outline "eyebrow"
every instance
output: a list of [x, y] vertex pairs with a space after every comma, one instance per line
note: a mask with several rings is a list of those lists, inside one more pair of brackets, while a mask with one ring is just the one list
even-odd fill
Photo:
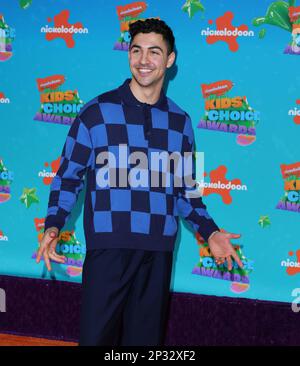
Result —
[[[152, 46], [147, 48], [151, 50], [154, 49], [159, 49], [163, 54], [163, 49], [161, 47], [157, 46]], [[131, 50], [132, 48], [136, 48], [141, 49], [142, 47], [138, 45], [134, 44], [131, 46]]]

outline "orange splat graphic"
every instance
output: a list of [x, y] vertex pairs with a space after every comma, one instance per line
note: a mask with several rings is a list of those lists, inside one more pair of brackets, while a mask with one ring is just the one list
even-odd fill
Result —
[[[232, 25], [232, 21], [234, 17], [234, 15], [232, 12], [228, 11], [222, 16], [218, 18], [217, 17], [216, 24], [217, 30], [223, 31], [228, 30], [233, 31], [237, 28], [240, 31], [245, 31], [249, 30], [247, 25], [242, 25], [238, 27], [236, 27]], [[238, 35], [234, 35], [230, 36], [226, 35], [210, 35], [212, 36], [207, 36], [206, 40], [208, 44], [213, 44], [219, 41], [223, 41], [227, 43], [229, 47], [229, 48], [232, 52], [236, 52], [238, 50], [239, 46], [237, 42], [237, 39]], [[213, 20], [209, 20], [209, 24], [212, 24]]]
[[200, 235], [197, 231], [195, 235], [196, 235], [197, 244], [200, 244], [198, 245], [203, 244], [205, 243], [205, 241], [201, 235]]
[[[294, 267], [287, 267], [286, 271], [288, 275], [294, 275], [300, 273], [300, 268]], [[299, 263], [300, 261], [300, 250], [297, 250], [296, 253], [295, 252], [297, 258], [296, 261], [297, 262]]]
[[139, 15], [147, 9], [147, 4], [144, 2], [136, 2], [122, 6], [117, 6], [117, 11], [119, 20], [123, 21], [126, 17], [136, 18], [140, 16]]
[[5, 96], [3, 92], [0, 92], [0, 99], [5, 98]]
[[38, 218], [34, 218], [34, 222], [36, 230], [38, 233], [38, 243], [40, 243], [42, 239], [44, 234], [42, 233], [44, 232], [40, 232], [43, 228], [44, 230], [45, 222], [45, 218], [40, 219]]
[[[53, 40], [57, 38], [61, 38], [64, 39], [68, 48], [72, 48], [75, 46], [75, 42], [73, 38], [73, 34], [71, 33], [65, 33], [54, 32], [50, 33], [46, 33], [46, 39], [49, 41]], [[72, 23], [71, 25], [68, 20], [70, 15], [70, 11], [68, 10], [62, 10], [58, 15], [54, 16], [54, 27], [57, 28], [63, 27], [68, 28], [72, 27]], [[83, 27], [82, 23], [78, 22], [74, 24], [73, 25], [74, 29], [82, 29]], [[48, 18], [48, 22], [51, 22], [51, 18]]]
[[[218, 168], [210, 172], [209, 177], [210, 175], [210, 182], [213, 183], [218, 183], [227, 185], [229, 183], [236, 185], [241, 185], [242, 183], [240, 179], [237, 179], [229, 180], [226, 178], [227, 168], [224, 166], [219, 166]], [[232, 200], [232, 198], [230, 194], [231, 193], [231, 189], [226, 189], [205, 187], [203, 191], [203, 196], [207, 196], [214, 193], [219, 194], [222, 198], [223, 203], [227, 204], [231, 204]], [[204, 173], [204, 176], [207, 176], [207, 173]]]
[[[300, 116], [295, 116], [294, 119], [295, 124], [300, 124]], [[296, 104], [300, 104], [300, 99], [298, 99], [297, 101], [296, 99]]]
[[3, 231], [0, 230], [0, 236], [4, 236]]
[[[52, 173], [54, 173], [56, 174], [59, 168], [60, 161], [61, 157], [59, 157], [59, 158], [51, 162], [50, 166], [51, 166]], [[44, 177], [43, 179], [43, 183], [46, 185], [50, 185], [52, 183], [53, 177]], [[48, 167], [49, 165], [48, 163], [44, 163], [45, 167]]]
[[34, 222], [37, 233], [38, 232], [43, 228], [44, 228], [45, 218], [40, 218], [42, 219], [36, 218], [34, 218]]

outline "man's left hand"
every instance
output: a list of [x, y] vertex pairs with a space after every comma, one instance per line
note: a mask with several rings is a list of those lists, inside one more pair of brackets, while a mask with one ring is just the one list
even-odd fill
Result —
[[215, 258], [217, 265], [223, 264], [226, 260], [227, 262], [228, 271], [232, 269], [232, 257], [236, 261], [240, 268], [243, 268], [243, 265], [233, 246], [230, 241], [230, 239], [236, 239], [242, 236], [238, 234], [229, 233], [225, 232], [216, 232], [212, 237], [208, 239], [208, 243], [212, 254]]

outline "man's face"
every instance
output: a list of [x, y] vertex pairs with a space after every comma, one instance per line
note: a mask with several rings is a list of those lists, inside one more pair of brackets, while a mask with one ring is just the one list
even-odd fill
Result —
[[152, 32], [150, 33], [139, 33], [134, 38], [129, 51], [129, 61], [130, 67], [133, 77], [141, 87], [145, 87], [154, 86], [158, 84], [162, 84], [164, 77], [167, 68], [171, 67], [174, 62], [175, 58], [174, 52], [168, 55], [167, 45], [161, 34]]

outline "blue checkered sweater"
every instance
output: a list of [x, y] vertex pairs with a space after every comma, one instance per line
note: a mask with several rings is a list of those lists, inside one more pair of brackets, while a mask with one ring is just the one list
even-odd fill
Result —
[[[160, 251], [173, 251], [177, 233], [179, 215], [189, 223], [194, 232], [199, 232], [206, 240], [218, 227], [207, 212], [201, 198], [188, 198], [185, 191], [192, 190], [196, 186], [188, 187], [184, 181], [181, 188], [174, 185], [142, 186], [121, 183], [118, 172], [129, 173], [135, 165], [119, 157], [119, 145], [122, 144], [125, 153], [144, 152], [149, 159], [152, 152], [178, 152], [182, 153], [194, 151], [194, 136], [191, 121], [188, 115], [182, 110], [162, 92], [157, 103], [152, 105], [139, 102], [133, 95], [129, 86], [130, 78], [118, 88], [96, 97], [83, 107], [70, 128], [62, 153], [59, 169], [51, 185], [47, 216], [45, 222], [45, 230], [53, 226], [61, 230], [68, 219], [86, 178], [86, 191], [84, 209], [84, 229], [87, 249], [116, 248], [127, 248]], [[104, 152], [114, 154], [117, 168], [116, 185], [98, 186], [97, 173], [107, 165], [108, 161], [98, 161], [97, 156]], [[174, 183], [175, 170], [170, 169], [169, 173], [170, 181]], [[161, 183], [164, 170], [161, 166], [158, 172]], [[193, 178], [195, 178], [195, 161], [191, 167]]]

